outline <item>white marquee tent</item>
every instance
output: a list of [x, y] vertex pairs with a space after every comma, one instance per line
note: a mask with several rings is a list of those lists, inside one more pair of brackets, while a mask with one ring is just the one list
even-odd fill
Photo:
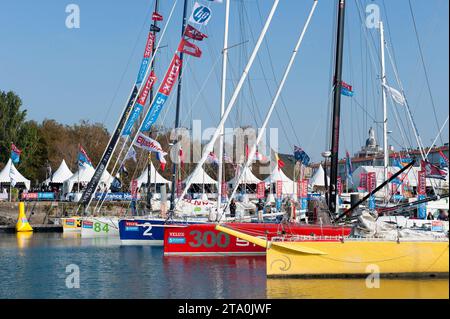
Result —
[[23, 183], [28, 191], [29, 188], [30, 190], [30, 180], [26, 179], [16, 168], [11, 159], [9, 159], [9, 160], [3, 169], [0, 173], [0, 183], [8, 183], [15, 182], [16, 184]]
[[[276, 166], [275, 166], [271, 173], [263, 182], [275, 184], [278, 181], [282, 181], [282, 186], [283, 184], [282, 190], [283, 194], [289, 194], [287, 195], [296, 194], [297, 187], [293, 180], [286, 176], [283, 171]], [[277, 189], [273, 188], [273, 192], [277, 191], [275, 190]]]
[[[151, 164], [151, 173], [150, 180], [151, 184], [170, 184], [170, 181], [164, 178], [155, 168], [152, 162]], [[142, 184], [147, 184], [148, 180], [148, 167], [147, 165], [145, 169], [137, 179], [138, 187], [139, 188], [140, 188]]]
[[[64, 181], [64, 188], [68, 193], [72, 191], [73, 186], [77, 183], [82, 183], [87, 184], [91, 179], [95, 172], [95, 170], [92, 166], [88, 165], [84, 165], [79, 167], [78, 171], [71, 176], [70, 178]], [[108, 186], [112, 183], [113, 179], [109, 172], [105, 171], [99, 183], [103, 183], [103, 186]]]
[[[256, 177], [252, 172], [250, 168], [247, 167], [244, 172], [243, 178], [241, 180], [240, 184], [257, 184], [262, 181]], [[239, 176], [240, 172], [239, 174], [229, 181], [230, 184], [235, 185]]]
[[194, 176], [192, 175], [193, 173], [187, 178], [186, 178], [185, 182], [189, 180], [191, 181], [191, 184], [217, 184], [217, 180], [216, 182], [213, 178], [211, 178], [204, 170], [202, 166], [197, 172], [198, 173]]
[[46, 185], [51, 184], [62, 184], [71, 177], [73, 176], [73, 174], [68, 167], [64, 159], [62, 161], [59, 167], [53, 174], [51, 178], [49, 178], [44, 182]]
[[[325, 172], [321, 164], [309, 181], [309, 185], [313, 186], [321, 187], [325, 187]], [[330, 180], [328, 176], [327, 177], [327, 185], [330, 185]]]

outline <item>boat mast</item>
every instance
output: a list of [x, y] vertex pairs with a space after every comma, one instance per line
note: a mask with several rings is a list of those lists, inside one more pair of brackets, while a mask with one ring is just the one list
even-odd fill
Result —
[[[271, 116], [281, 94], [291, 69], [293, 65], [299, 49], [309, 25], [314, 12], [318, 2], [318, 0], [314, 0], [313, 6], [310, 12], [306, 22], [298, 39], [289, 61], [274, 97], [261, 127], [257, 136], [255, 143], [252, 147], [247, 159], [237, 179], [230, 197], [230, 199], [234, 197], [240, 183], [251, 164], [256, 153], [257, 146], [261, 141]], [[270, 187], [272, 187], [272, 173], [270, 179]], [[295, 178], [295, 169], [294, 171], [294, 180]]]
[[[380, 38], [381, 62], [381, 78], [382, 94], [383, 116], [383, 135], [384, 169], [384, 180], [388, 180], [389, 151], [388, 148], [387, 115], [386, 91], [385, 87], [386, 83], [385, 64], [385, 46], [384, 33], [383, 22], [381, 21], [379, 22]], [[389, 187], [387, 183], [384, 192], [384, 200], [386, 201], [388, 193]]]
[[338, 0], [338, 24], [336, 46], [335, 74], [334, 77], [334, 100], [332, 123], [332, 133], [331, 156], [330, 178], [329, 195], [329, 199], [328, 206], [333, 217], [337, 212], [337, 207], [336, 203], [337, 199], [337, 185], [338, 169], [339, 147], [340, 119], [341, 90], [342, 80], [343, 44], [344, 46], [344, 29], [345, 7], [345, 0]]
[[[224, 36], [223, 49], [222, 72], [221, 95], [221, 99], [220, 112], [221, 118], [225, 111], [226, 87], [227, 64], [228, 52], [228, 40], [229, 18], [230, 4], [230, 0], [225, 0], [225, 23]], [[221, 213], [221, 195], [222, 191], [223, 165], [223, 161], [224, 135], [224, 130], [222, 126], [219, 138], [218, 167], [218, 183], [217, 190], [218, 188], [217, 207], [218, 217]]]
[[[183, 56], [184, 56], [183, 52], [180, 52], [180, 58], [181, 64], [178, 77], [177, 99], [176, 102], [175, 130], [179, 129], [180, 121], [180, 109], [182, 81], [182, 74]], [[172, 166], [172, 184], [171, 193], [170, 208], [169, 215], [172, 217], [175, 206], [174, 207], [175, 197], [175, 193], [177, 174], [177, 166], [175, 161]], [[185, 30], [187, 17], [187, 10], [188, 0], [184, 0], [183, 14], [182, 25], [182, 30], [181, 35], [183, 38]], [[174, 146], [176, 141], [172, 141], [172, 145]]]
[[192, 183], [192, 177], [197, 175], [203, 165], [206, 161], [209, 153], [213, 150], [214, 145], [234, 105], [242, 87], [245, 81], [262, 43], [271, 22], [280, 0], [274, 0], [271, 10], [268, 16], [261, 32], [250, 57], [247, 64], [242, 73], [239, 81], [233, 93], [222, 117], [210, 141], [203, 150], [201, 159], [197, 164], [191, 176], [188, 180], [180, 197], [178, 200], [182, 199], [186, 195], [187, 191]]
[[[151, 201], [152, 197], [151, 186], [151, 171], [152, 163], [151, 158], [151, 154], [150, 152], [148, 156], [148, 160], [147, 169], [148, 169], [147, 176], [147, 207], [150, 211], [151, 213], [152, 208]], [[158, 26], [158, 22], [156, 19], [152, 24], [156, 27], [154, 28], [153, 29], [153, 34], [155, 41], [153, 42], [153, 46], [152, 50], [154, 53], [155, 49], [156, 36], [157, 32], [156, 31]], [[149, 94], [149, 101], [153, 101], [154, 92], [153, 85], [152, 87]], [[155, 0], [155, 7], [154, 12], [158, 12], [159, 6], [159, 0]], [[151, 65], [151, 71], [154, 71], [155, 67], [155, 59], [153, 59]], [[151, 131], [150, 130], [149, 135], [151, 135]]]

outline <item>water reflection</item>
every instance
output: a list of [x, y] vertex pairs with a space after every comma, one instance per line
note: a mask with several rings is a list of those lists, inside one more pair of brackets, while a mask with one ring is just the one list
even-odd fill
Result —
[[33, 232], [18, 232], [16, 235], [17, 242], [17, 246], [19, 249], [23, 249], [29, 247], [31, 240], [33, 236]]
[[380, 278], [380, 288], [367, 288], [365, 279], [275, 279], [267, 278], [267, 298], [297, 298], [326, 299], [445, 299], [449, 299], [449, 279], [394, 279]]

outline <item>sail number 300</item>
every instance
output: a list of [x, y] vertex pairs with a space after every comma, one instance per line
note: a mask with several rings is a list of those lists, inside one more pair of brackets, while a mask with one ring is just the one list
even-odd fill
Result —
[[194, 248], [197, 248], [203, 246], [209, 248], [216, 246], [223, 248], [229, 247], [230, 239], [229, 235], [221, 232], [217, 233], [210, 231], [202, 232], [195, 230], [190, 232], [190, 236], [192, 236], [193, 240], [189, 242], [189, 245]]

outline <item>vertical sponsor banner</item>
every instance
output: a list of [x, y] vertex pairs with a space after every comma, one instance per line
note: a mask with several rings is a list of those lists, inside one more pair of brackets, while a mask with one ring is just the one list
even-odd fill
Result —
[[[427, 218], [426, 205], [427, 207], [426, 203], [422, 203], [424, 204], [419, 204], [417, 208], [417, 218], [421, 219], [425, 219]], [[419, 194], [417, 198], [419, 200], [425, 199], [427, 195]]]
[[367, 191], [367, 173], [361, 173], [360, 176], [360, 183], [359, 188], [363, 191]]
[[342, 178], [339, 176], [337, 179], [337, 183], [338, 195], [341, 196], [343, 191]]
[[278, 180], [277, 182], [276, 180], [276, 196], [277, 198], [281, 198], [282, 196], [282, 181]]
[[[367, 174], [367, 190], [369, 193], [373, 191], [376, 187], [376, 174], [373, 172]], [[369, 209], [375, 209], [375, 196], [373, 195], [371, 195], [369, 199]]]
[[307, 208], [308, 202], [307, 204], [308, 190], [308, 179], [303, 179], [301, 182], [301, 195], [300, 193], [301, 199], [301, 208], [302, 210], [306, 210]]
[[131, 194], [132, 200], [137, 200], [137, 191], [138, 187], [137, 180], [135, 179], [133, 179], [130, 184], [131, 184], [130, 186], [131, 190]]
[[422, 170], [420, 171], [418, 171], [417, 192], [418, 195], [426, 195], [426, 172]]
[[157, 79], [153, 71], [152, 71], [150, 75], [147, 79], [145, 86], [144, 86], [134, 107], [126, 124], [122, 136], [128, 136], [131, 134], [134, 123], [136, 122], [147, 101], [148, 97], [153, 86]]
[[142, 132], [148, 132], [156, 121], [176, 82], [178, 75], [180, 71], [182, 62], [178, 55], [176, 53], [172, 60], [168, 70], [155, 98], [145, 119], [143, 125], [141, 129]]
[[265, 196], [265, 183], [263, 182], [259, 182], [257, 185], [257, 198], [259, 199], [263, 199]]
[[145, 49], [144, 54], [143, 60], [142, 60], [140, 68], [136, 82], [136, 84], [141, 84], [143, 81], [148, 68], [149, 60], [153, 51], [154, 41], [155, 38], [152, 32], [149, 32]]
[[301, 194], [302, 196], [302, 181], [300, 180], [298, 180], [296, 184], [297, 184], [297, 199], [300, 201], [302, 197]]
[[97, 187], [102, 176], [107, 166], [119, 139], [122, 131], [126, 123], [128, 117], [131, 111], [135, 101], [138, 93], [138, 89], [136, 85], [135, 85], [127, 105], [122, 115], [115, 131], [112, 136], [108, 145], [97, 167], [93, 176], [89, 182], [83, 193], [81, 198], [81, 202], [85, 205], [89, 202]]

